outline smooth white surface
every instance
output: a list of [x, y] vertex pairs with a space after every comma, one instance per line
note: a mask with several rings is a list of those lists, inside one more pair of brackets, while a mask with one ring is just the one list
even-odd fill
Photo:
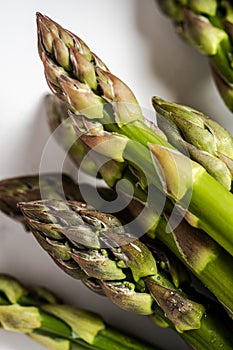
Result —
[[[0, 179], [17, 175], [37, 173], [44, 146], [49, 136], [42, 103], [43, 96], [49, 91], [44, 78], [42, 65], [37, 54], [37, 44], [35, 14], [37, 10], [50, 17], [85, 40], [91, 49], [106, 63], [113, 73], [126, 82], [135, 93], [141, 105], [151, 110], [151, 97], [155, 95], [190, 105], [203, 111], [220, 121], [231, 131], [232, 123], [231, 115], [222, 102], [211, 79], [206, 59], [190, 48], [177, 37], [170, 22], [158, 10], [154, 0], [75, 0], [57, 1], [53, 0], [11, 1], [2, 3], [0, 17], [1, 53], [0, 57], [1, 75], [0, 151]], [[106, 321], [150, 341], [155, 344], [163, 344], [165, 349], [187, 349], [182, 340], [172, 331], [158, 328], [147, 318], [134, 315], [122, 311], [105, 298], [97, 296], [80, 283], [67, 276], [57, 268], [48, 256], [42, 250], [31, 235], [26, 233], [20, 225], [0, 213], [0, 271], [14, 275], [26, 284], [40, 284], [48, 287], [57, 292], [65, 301], [94, 310], [102, 314]], [[24, 336], [0, 331], [0, 350], [38, 350], [42, 348]], [[57, 170], [56, 157], [63, 152], [54, 142], [52, 157], [47, 165], [47, 171]], [[67, 162], [67, 171], [73, 171], [72, 166]]]

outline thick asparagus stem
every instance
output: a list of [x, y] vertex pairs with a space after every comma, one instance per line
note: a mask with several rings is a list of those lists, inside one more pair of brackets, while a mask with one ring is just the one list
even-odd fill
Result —
[[[119, 306], [129, 311], [147, 315], [153, 315], [153, 319], [157, 321], [157, 313], [165, 324], [175, 329], [190, 342], [194, 349], [206, 349], [213, 346], [208, 333], [214, 329], [216, 340], [216, 350], [222, 342], [225, 347], [230, 349], [232, 345], [230, 340], [226, 339], [228, 330], [220, 327], [217, 320], [213, 318], [209, 309], [211, 303], [208, 302], [206, 306], [196, 302], [182, 291], [181, 286], [177, 289], [164, 271], [160, 271], [160, 265], [155, 264], [155, 258], [144, 244], [123, 231], [121, 224], [112, 216], [87, 209], [85, 205], [75, 202], [48, 201], [38, 202], [21, 203], [20, 207], [24, 214], [27, 222], [35, 236], [44, 249], [56, 259], [73, 260], [87, 275], [87, 282], [90, 278], [93, 283], [97, 284], [108, 297]], [[98, 241], [108, 245], [104, 248], [97, 248]], [[93, 241], [96, 245], [92, 249], [88, 248]], [[117, 242], [122, 247], [114, 247]], [[132, 238], [129, 244], [128, 238]], [[189, 337], [188, 332], [192, 331]], [[194, 336], [197, 330], [197, 337]], [[82, 236], [80, 241], [80, 232]]]
[[[43, 238], [42, 234], [36, 234], [36, 231], [34, 230], [35, 237], [38, 239], [43, 248], [47, 250], [50, 255], [52, 256], [54, 261], [67, 273], [68, 273], [74, 277], [83, 280], [85, 284], [93, 289], [93, 284], [87, 275], [80, 267], [76, 262], [72, 262], [69, 258], [69, 245], [56, 241], [59, 237], [59, 235], [55, 235], [54, 231], [54, 239], [48, 238], [47, 239]], [[16, 179], [4, 180], [4, 184], [5, 194], [8, 193], [8, 195], [5, 199], [5, 205], [9, 200], [11, 204], [11, 212], [14, 213], [16, 212], [16, 202], [12, 203], [13, 198], [11, 198], [10, 194], [17, 195], [15, 200], [19, 199], [19, 193], [21, 201], [23, 198], [28, 199], [33, 197], [31, 196], [39, 195], [38, 184], [39, 184], [38, 180], [39, 176], [36, 177], [25, 177]], [[182, 281], [182, 276], [183, 272], [174, 260], [166, 253], [168, 252], [163, 253], [163, 249], [156, 244], [157, 248], [156, 247], [157, 254], [159, 253], [160, 258], [163, 257], [162, 261], [162, 265], [166, 264], [166, 270], [169, 265], [169, 269], [173, 283], [178, 287]], [[164, 233], [163, 229], [163, 225], [159, 224], [157, 231], [158, 231], [158, 235], [163, 241], [163, 238], [169, 247], [172, 240], [171, 236]], [[215, 280], [215, 284], [219, 284], [219, 278], [214, 279], [214, 271], [218, 271], [218, 260], [215, 259], [216, 266], [215, 269], [209, 270], [206, 272], [210, 271], [213, 278], [210, 280]], [[75, 193], [76, 185], [71, 182], [70, 185], [71, 185], [68, 189], [70, 193]], [[23, 186], [21, 186], [26, 183], [29, 183], [34, 185], [32, 194], [31, 191], [32, 186], [26, 187], [24, 185], [24, 191], [22, 191]], [[231, 294], [227, 292], [227, 288], [229, 284], [229, 280], [225, 285], [225, 292], [226, 297]], [[202, 272], [202, 265], [200, 268], [200, 264], [194, 264], [194, 269], [197, 268]], [[175, 250], [172, 251], [178, 252], [178, 256], [181, 255], [179, 250], [175, 244]], [[84, 264], [83, 266], [87, 268], [85, 264], [85, 260], [79, 260], [79, 263]], [[114, 294], [112, 292], [108, 295], [115, 300]], [[223, 279], [225, 272], [225, 267], [223, 266], [222, 275]], [[208, 277], [205, 270], [204, 268], [204, 276]], [[131, 206], [135, 211], [135, 203]], [[53, 174], [56, 180], [58, 175]], [[134, 302], [139, 302], [140, 301], [135, 299]], [[108, 274], [112, 273], [111, 268]], [[90, 264], [89, 268], [94, 267]], [[19, 217], [19, 211], [16, 216]], [[170, 236], [170, 240], [166, 241]], [[101, 288], [100, 287], [98, 291], [99, 293]], [[102, 272], [98, 272], [102, 274], [101, 276], [103, 276]], [[205, 258], [206, 256], [205, 252], [204, 254]], [[104, 272], [106, 275], [106, 269]], [[184, 281], [186, 278], [184, 275]], [[108, 288], [108, 293], [110, 292]], [[160, 232], [161, 236], [159, 236]], [[136, 267], [134, 270], [136, 271]]]
[[92, 312], [67, 305], [61, 304], [61, 301], [51, 292], [41, 287], [27, 288], [14, 278], [6, 275], [0, 274], [0, 291], [1, 295], [0, 304], [0, 326], [7, 330], [24, 333], [51, 350], [72, 350], [81, 349], [85, 350], [112, 349], [133, 350], [146, 349], [150, 350], [159, 348], [142, 341], [120, 331], [104, 323], [100, 316]]
[[[171, 212], [170, 203], [167, 202], [162, 214], [158, 213], [156, 207], [152, 205], [146, 212], [142, 220], [139, 219], [138, 224], [142, 226], [142, 230], [145, 222], [154, 222], [153, 228], [147, 233], [148, 238], [142, 237], [144, 243], [149, 247], [153, 247], [153, 242], [155, 237], [164, 243], [188, 268], [215, 296], [223, 305], [228, 311], [232, 318], [233, 305], [231, 295], [231, 291], [233, 287], [233, 280], [231, 277], [232, 256], [228, 254], [212, 239], [201, 230], [193, 227], [188, 224], [186, 220], [183, 220], [183, 215], [178, 209]], [[146, 198], [144, 193], [141, 190], [139, 196], [141, 200], [133, 199], [133, 203], [127, 208], [133, 217], [139, 217], [140, 212], [144, 209]], [[197, 219], [186, 213], [188, 217], [188, 221]]]
[[[226, 253], [223, 249], [216, 245], [214, 241], [205, 236], [202, 232], [190, 227], [184, 221], [177, 226], [175, 230], [171, 230], [170, 234], [166, 233], [167, 229], [167, 224], [164, 218], [162, 218], [156, 230], [157, 237], [172, 251], [196, 276], [217, 298], [232, 314], [233, 306], [231, 292], [233, 286], [233, 282], [230, 277], [231, 275], [232, 257]], [[202, 241], [201, 245], [198, 244]]]
[[199, 52], [209, 58], [209, 62], [216, 85], [222, 98], [230, 110], [233, 111], [233, 72], [231, 55], [233, 47], [233, 9], [232, 2], [227, 0], [221, 1], [217, 0], [203, 1], [188, 1], [164, 0], [157, 0], [157, 2], [163, 12], [171, 18], [175, 26], [177, 33]]
[[[233, 225], [233, 216], [231, 215], [233, 206], [233, 196], [208, 174], [203, 167], [191, 161], [189, 162], [178, 153], [174, 152], [173, 147], [159, 135], [149, 128], [143, 120], [140, 108], [131, 90], [122, 82], [110, 73], [103, 64], [78, 37], [64, 29], [56, 23], [48, 18], [38, 14], [38, 41], [39, 53], [44, 64], [46, 78], [51, 89], [56, 95], [66, 101], [76, 115], [76, 121], [81, 124], [81, 129], [87, 127], [91, 121], [91, 126], [83, 137], [88, 133], [93, 135], [92, 141], [96, 147], [97, 140], [99, 145], [98, 150], [104, 155], [121, 162], [128, 157], [129, 153], [133, 154], [135, 163], [139, 165], [145, 172], [150, 184], [156, 185], [162, 190], [176, 203], [181, 203], [188, 195], [190, 201], [189, 210], [199, 218], [199, 225], [204, 230], [229, 252], [233, 255], [232, 229]], [[165, 175], [161, 182], [161, 176], [151, 159], [151, 152]], [[171, 180], [171, 172], [175, 167], [177, 171], [176, 181]], [[108, 147], [103, 147], [103, 142], [108, 140]], [[102, 135], [102, 141], [93, 137]], [[164, 166], [168, 160], [171, 167]], [[87, 119], [79, 116], [81, 112]], [[109, 106], [105, 106], [107, 101], [110, 105], [110, 113]]]
[[[216, 297], [231, 313], [233, 309], [231, 294], [233, 287], [233, 281], [231, 275], [232, 257], [224, 251], [210, 238], [203, 232], [190, 226], [177, 215], [179, 224], [166, 222], [169, 217], [167, 213], [167, 220], [165, 215], [159, 216], [156, 207], [148, 208], [140, 220], [140, 212], [145, 209], [143, 204], [146, 200], [145, 193], [135, 188], [137, 195], [142, 201], [134, 199], [124, 210], [119, 213], [119, 217], [127, 223], [137, 218], [137, 230], [141, 224], [141, 231], [147, 230], [144, 224], [152, 226], [147, 234], [158, 237], [196, 276]], [[10, 207], [10, 211], [4, 210], [7, 214], [25, 224], [25, 220], [21, 212], [17, 206], [18, 201], [27, 202], [31, 200], [41, 200], [39, 184], [45, 186], [45, 182], [39, 181], [39, 174], [34, 176], [22, 177], [0, 181], [0, 190], [1, 196], [0, 203], [4, 203], [3, 210]], [[77, 264], [58, 259], [53, 260], [67, 273], [76, 278], [83, 279], [87, 285], [86, 274], [81, 271]], [[63, 179], [64, 197], [79, 200], [83, 200], [78, 186], [70, 179], [66, 175]], [[184, 273], [173, 258], [170, 265], [170, 272], [172, 276], [173, 283], [178, 287]], [[114, 193], [110, 190], [101, 188], [99, 192], [106, 202], [106, 208], [114, 197]], [[91, 195], [92, 191], [91, 186], [85, 185], [85, 194], [90, 193], [88, 204], [95, 204], [94, 207], [100, 208], [98, 201], [95, 203], [95, 195]], [[42, 177], [43, 181], [50, 179], [50, 187], [53, 181], [60, 179], [58, 174], [47, 174]], [[53, 255], [49, 244], [40, 239], [40, 242], [44, 248]], [[53, 191], [48, 193], [48, 198], [57, 198], [51, 195], [60, 188], [52, 186]], [[53, 245], [53, 249], [60, 249], [59, 245]], [[152, 241], [153, 248], [159, 243]], [[151, 243], [146, 239], [146, 244], [150, 247]], [[170, 234], [167, 233], [167, 227], [169, 227]], [[171, 218], [175, 219], [174, 212]], [[68, 254], [62, 254], [63, 258]], [[196, 249], [194, 253], [194, 246]]]

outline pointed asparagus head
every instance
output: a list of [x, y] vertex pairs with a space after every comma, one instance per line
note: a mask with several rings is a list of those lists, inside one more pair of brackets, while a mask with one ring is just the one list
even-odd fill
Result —
[[115, 282], [101, 281], [101, 286], [105, 293], [111, 301], [120, 307], [127, 311], [143, 315], [151, 315], [153, 312], [152, 306], [153, 302], [153, 299], [149, 293], [144, 293], [135, 291], [135, 284], [126, 281], [120, 282]]
[[63, 198], [78, 200], [82, 200], [82, 196], [78, 186], [67, 174], [52, 173], [50, 174], [45, 174], [26, 176], [6, 179], [0, 181], [0, 209], [6, 214], [24, 224], [25, 222], [21, 212], [17, 205], [20, 202], [28, 202], [41, 199], [42, 197], [48, 199], [65, 199]]
[[69, 271], [69, 262], [73, 259], [88, 276], [105, 280], [121, 280], [126, 278], [122, 268], [130, 270], [133, 277], [136, 282], [149, 275], [153, 275], [157, 273], [157, 268], [155, 259], [149, 249], [140, 241], [125, 231], [120, 221], [111, 215], [102, 213], [89, 208], [83, 204], [75, 202], [47, 201], [37, 201], [28, 203], [20, 203], [19, 205], [25, 217], [27, 223], [35, 237], [42, 247], [58, 264], [62, 261], [62, 269], [66, 268], [66, 261], [68, 264], [67, 268]]
[[105, 65], [88, 47], [81, 39], [49, 18], [38, 13], [37, 16], [38, 40], [38, 49], [40, 57], [44, 65], [46, 79], [49, 86], [53, 93], [63, 100], [67, 102], [74, 113], [79, 114], [83, 114], [90, 119], [103, 119], [106, 112], [104, 104], [108, 103], [111, 105], [116, 123], [122, 125], [131, 121], [143, 119], [141, 109], [132, 91], [117, 77], [110, 73]]
[[163, 275], [158, 275], [154, 278], [155, 277], [146, 279], [146, 284], [155, 300], [167, 316], [169, 320], [173, 323], [177, 331], [182, 333], [182, 332], [195, 329], [199, 329], [201, 325], [201, 321], [205, 311], [205, 309], [202, 304], [199, 304], [189, 299], [179, 291], [173, 289], [172, 286], [167, 286], [167, 281], [163, 279]]
[[194, 160], [200, 164], [219, 182], [230, 191], [233, 174], [232, 170], [233, 156], [233, 138], [229, 131], [227, 130], [217, 122], [196, 110], [189, 107], [170, 102], [167, 102], [157, 97], [153, 97], [153, 105], [158, 114], [158, 123], [159, 125], [167, 136], [170, 142], [182, 152], [187, 154]]

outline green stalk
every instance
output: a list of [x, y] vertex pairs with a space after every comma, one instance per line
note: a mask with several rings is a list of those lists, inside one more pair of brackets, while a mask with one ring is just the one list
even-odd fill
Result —
[[232, 345], [231, 346], [231, 341], [232, 340], [228, 339], [228, 344], [226, 344], [225, 339], [222, 335], [221, 330], [225, 331], [224, 330], [224, 328], [223, 324], [220, 324], [218, 329], [220, 333], [213, 331], [215, 322], [212, 320], [216, 320], [219, 316], [215, 314], [212, 314], [212, 319], [208, 317], [204, 318], [202, 322], [202, 326], [194, 335], [193, 331], [183, 334], [183, 338], [189, 343], [191, 343], [194, 349], [211, 349], [215, 348], [218, 349], [222, 349], [229, 347], [229, 350]]
[[[48, 173], [46, 174], [36, 174], [4, 179], [0, 181], [0, 210], [7, 215], [23, 224], [25, 227], [25, 221], [17, 205], [20, 202], [27, 202], [42, 199], [56, 199], [61, 200], [65, 199], [69, 200], [84, 201], [82, 194], [85, 193], [85, 199], [88, 199], [88, 203], [94, 206], [98, 204], [94, 187], [88, 184], [82, 184], [80, 187], [69, 175], [62, 173]], [[115, 194], [111, 189], [103, 187], [98, 187], [97, 190], [100, 195], [106, 202], [114, 199]]]
[[[232, 255], [233, 255], [233, 249], [232, 251], [233, 242], [231, 233], [232, 229], [233, 220], [232, 211], [232, 193], [225, 191], [223, 191], [223, 187], [219, 184], [209, 175], [205, 172], [202, 172], [195, 181], [195, 186], [193, 186], [192, 198], [196, 198], [190, 204], [189, 208], [192, 213], [198, 217], [199, 221], [199, 227], [206, 232]], [[216, 201], [217, 198], [222, 200]]]
[[[229, 232], [232, 231], [233, 224], [232, 207], [232, 194], [230, 194], [226, 191], [202, 168], [197, 173], [193, 179], [191, 200], [188, 210], [198, 217], [199, 227], [206, 232], [232, 255], [233, 255], [233, 241]], [[155, 171], [154, 165], [151, 159], [151, 155], [146, 146], [149, 143], [156, 145], [167, 147], [173, 149], [171, 145], [162, 138], [154, 133], [145, 125], [137, 121], [118, 128], [113, 124], [107, 124], [107, 130], [121, 133], [128, 137], [135, 142], [129, 141], [123, 154], [123, 158], [127, 160], [135, 159], [136, 165], [143, 169], [147, 179], [150, 183], [162, 190], [161, 182]], [[216, 198], [221, 198], [221, 201], [216, 201]]]
[[10, 178], [1, 180], [0, 183], [0, 210], [4, 212], [4, 213], [25, 225], [25, 221], [23, 220], [22, 215], [17, 205], [18, 202], [23, 201], [29, 201], [43, 198], [52, 199], [65, 199], [63, 198], [78, 200], [82, 200], [82, 196], [78, 186], [67, 174], [49, 173], [47, 174], [40, 174]]
[[0, 274], [0, 289], [1, 293], [0, 306], [0, 325], [8, 330], [25, 333], [33, 339], [51, 350], [73, 350], [77, 349], [92, 350], [105, 349], [136, 350], [142, 349], [149, 350], [160, 348], [148, 344], [105, 324], [97, 314], [66, 305], [60, 304], [60, 300], [49, 291], [42, 288], [27, 289], [11, 276]]
[[[201, 349], [210, 346], [208, 333], [213, 329], [206, 329], [209, 324], [202, 326], [204, 320], [209, 318], [216, 333], [220, 329], [219, 339], [223, 340], [229, 331], [218, 326], [219, 319], [214, 320], [209, 312], [212, 308], [211, 302], [207, 301], [200, 303], [199, 296], [193, 299], [193, 292], [185, 293], [182, 287], [182, 282], [177, 289], [173, 281], [174, 263], [168, 273], [163, 263], [159, 264], [159, 256], [153, 255], [153, 251], [148, 248], [143, 242], [128, 235], [120, 224], [113, 216], [88, 209], [82, 204], [73, 202], [49, 201], [37, 201], [28, 203], [20, 203], [20, 207], [32, 232], [39, 242], [46, 240], [50, 247], [41, 246], [56, 258], [63, 258], [62, 249], [69, 252], [70, 260], [74, 260], [80, 269], [84, 269], [88, 276], [87, 283], [89, 278], [94, 279], [96, 284], [100, 286], [103, 293], [119, 306], [128, 311], [152, 316], [153, 320], [157, 322], [165, 324], [176, 330], [183, 337], [191, 330], [197, 330], [197, 337], [191, 332], [190, 341], [195, 337], [195, 349]], [[108, 248], [90, 249], [88, 245], [91, 234], [101, 242], [108, 242]], [[80, 233], [86, 238], [86, 244], [82, 240], [82, 248], [80, 249], [79, 241]], [[223, 345], [228, 349], [231, 345], [227, 338]], [[60, 243], [58, 252], [56, 248], [57, 239]], [[201, 340], [199, 345], [199, 337], [206, 337], [206, 340]], [[116, 243], [121, 246], [114, 247], [111, 243]], [[167, 254], [157, 247], [161, 254]], [[89, 224], [83, 223], [82, 218]], [[130, 237], [132, 242], [127, 242]], [[223, 314], [223, 319], [227, 316]]]
[[[193, 178], [191, 193], [190, 204], [188, 210], [199, 218], [199, 227], [209, 234], [212, 238], [228, 251], [233, 256], [233, 242], [231, 233], [233, 226], [233, 215], [232, 217], [233, 199], [232, 194], [227, 191], [201, 167], [200, 167]], [[123, 155], [124, 159], [135, 159], [135, 163], [143, 170], [150, 183], [162, 190], [161, 182], [158, 181], [158, 175], [155, 171], [154, 165], [150, 155], [146, 148], [142, 148], [139, 144], [135, 143], [129, 142]], [[141, 144], [145, 144], [146, 141], [149, 141], [142, 136], [140, 128], [135, 133], [136, 127], [134, 127], [134, 140]], [[157, 136], [153, 139], [150, 131], [150, 141], [153, 145], [159, 145]], [[172, 173], [167, 175], [168, 176], [172, 177]], [[125, 129], [121, 128], [123, 134]], [[216, 199], [221, 198], [221, 200]]]
[[[182, 218], [182, 213], [179, 213], [179, 209], [175, 211], [171, 204], [167, 200], [164, 211], [161, 215], [157, 213], [157, 210], [153, 203], [149, 203], [149, 209], [143, 218], [143, 222], [139, 221], [138, 224], [144, 227], [145, 222], [153, 223], [147, 235], [152, 237], [152, 242], [155, 237], [164, 243], [188, 268], [215, 296], [232, 315], [233, 308], [232, 295], [233, 282], [231, 270], [232, 262], [232, 257], [204, 232], [197, 228], [190, 226], [187, 221]], [[135, 192], [140, 201], [135, 198], [132, 203], [128, 208], [133, 218], [138, 217], [138, 213], [143, 209], [143, 203], [146, 203], [146, 199], [145, 192], [137, 188]], [[152, 196], [161, 202], [160, 193], [154, 192]], [[145, 243], [150, 247], [150, 242], [145, 239]], [[194, 219], [187, 214], [189, 221]]]
[[[218, 299], [228, 310], [233, 310], [233, 303], [231, 293], [233, 286], [233, 280], [230, 278], [231, 274], [232, 258], [223, 250], [207, 238], [204, 233], [198, 230], [190, 228], [184, 221], [178, 225], [174, 231], [170, 227], [171, 233], [166, 233], [168, 224], [162, 215], [156, 229], [156, 237], [162, 241], [194, 274]], [[191, 254], [193, 249], [196, 243], [196, 261], [192, 259]], [[198, 252], [198, 241], [200, 237], [203, 243]], [[178, 235], [178, 241], [175, 239]]]
[[[143, 222], [137, 222], [141, 225], [143, 232], [150, 227], [148, 233], [152, 236], [156, 235], [196, 276], [217, 298], [226, 308], [232, 311], [233, 307], [231, 295], [233, 284], [231, 273], [232, 258], [203, 232], [190, 226], [184, 220], [177, 226], [175, 232], [170, 227], [171, 233], [166, 234], [167, 222], [163, 215], [159, 218], [157, 212], [158, 206], [152, 206], [143, 217]], [[25, 220], [17, 206], [17, 200], [25, 202], [34, 199], [40, 199], [39, 182], [39, 176], [35, 175], [34, 176], [22, 177], [0, 181], [0, 192], [2, 195], [1, 201], [5, 204], [4, 208], [12, 208], [7, 213], [16, 218], [25, 225]], [[134, 194], [140, 201], [134, 200], [125, 211], [120, 213], [122, 219], [124, 213], [124, 219], [128, 221], [137, 218], [143, 206], [142, 202], [146, 202], [146, 194], [140, 188], [135, 186], [134, 190]], [[48, 174], [43, 176], [40, 183], [45, 186], [47, 179], [50, 191], [46, 191], [50, 198], [56, 198], [55, 194], [59, 187], [57, 182], [59, 178], [59, 174]], [[70, 199], [72, 194], [76, 198], [82, 199], [78, 186], [67, 177], [63, 177], [64, 196]], [[63, 270], [67, 268], [66, 273], [70, 273], [73, 277], [85, 279], [86, 275], [75, 265], [63, 261], [62, 266]], [[189, 255], [193, 246], [198, 247], [199, 254], [192, 254], [200, 259], [203, 263], [194, 263]], [[107, 200], [111, 200], [115, 195], [106, 189], [100, 189], [101, 196]], [[163, 198], [155, 188], [152, 196], [158, 203], [163, 202]], [[136, 182], [129, 170], [124, 176], [127, 181]], [[120, 187], [121, 195], [127, 192], [127, 187]], [[166, 206], [166, 212], [173, 211], [172, 205], [170, 208], [167, 201]], [[87, 186], [84, 190], [91, 194], [92, 188]], [[88, 203], [93, 205], [92, 195]], [[179, 241], [176, 240], [176, 233], [179, 234]], [[43, 249], [49, 248], [48, 243]], [[54, 249], [60, 249], [58, 244]], [[66, 252], [63, 257], [67, 256], [67, 247]], [[142, 226], [146, 223], [147, 227]], [[175, 262], [171, 263], [174, 267]], [[57, 260], [58, 264], [62, 262]]]

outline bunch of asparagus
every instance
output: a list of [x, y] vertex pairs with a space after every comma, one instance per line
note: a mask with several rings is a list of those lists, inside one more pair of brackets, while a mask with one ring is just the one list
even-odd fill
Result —
[[[233, 309], [231, 294], [231, 289], [233, 286], [230, 272], [232, 261], [232, 257], [228, 254], [212, 239], [199, 229], [192, 227], [183, 220], [176, 226], [174, 230], [170, 226], [170, 234], [166, 234], [167, 224], [169, 217], [168, 206], [164, 209], [164, 214], [159, 217], [157, 213], [158, 208], [153, 206], [151, 210], [148, 209], [143, 217], [137, 221], [137, 225], [142, 225], [142, 231], [144, 223], [151, 228], [147, 233], [158, 238], [193, 272], [201, 281], [229, 310]], [[178, 127], [168, 124], [167, 120], [171, 121], [171, 117], [179, 114], [180, 120], [183, 112], [184, 126], [193, 118], [204, 118], [202, 114], [190, 109], [190, 108], [167, 102], [157, 98], [153, 99], [157, 111], [161, 105], [160, 112], [165, 118], [158, 118], [158, 123], [163, 130], [167, 133], [174, 145], [179, 146], [182, 151], [187, 154], [187, 150], [183, 145], [185, 141], [184, 136], [178, 132]], [[212, 153], [205, 151], [204, 137], [201, 149], [194, 146], [196, 143], [197, 147], [200, 136], [200, 128], [197, 124], [194, 134], [192, 131], [193, 139], [197, 138], [197, 142], [192, 141], [187, 147], [195, 148], [197, 154], [204, 154], [208, 161], [204, 163], [205, 169], [210, 162], [210, 169], [212, 174], [217, 176], [219, 168], [215, 162], [223, 163], [226, 168], [226, 166], [217, 156], [221, 148], [221, 144], [229, 145], [228, 152], [233, 152], [232, 139], [230, 134], [218, 124], [205, 117], [205, 119], [212, 123], [215, 128], [218, 132], [217, 136], [212, 141], [212, 147], [216, 147], [216, 156]], [[146, 202], [145, 194], [137, 188], [135, 192], [140, 199], [140, 201], [135, 198], [127, 210], [120, 213], [120, 219], [131, 220], [138, 217], [143, 207], [143, 197]], [[62, 120], [54, 105], [63, 103], [55, 97], [50, 95], [45, 98], [47, 110], [48, 120]], [[63, 124], [60, 124], [65, 136], [62, 140], [71, 138], [69, 133]], [[224, 179], [229, 180], [230, 176], [227, 169], [220, 178], [222, 182]], [[93, 194], [92, 198], [88, 196], [88, 203], [93, 204], [95, 196]], [[210, 137], [206, 136], [206, 140], [210, 140], [212, 133], [205, 128], [203, 132], [210, 133]], [[106, 209], [98, 206], [99, 202], [95, 201], [94, 207], [102, 210]], [[107, 200], [113, 200], [113, 196], [104, 197], [99, 189], [99, 193]], [[226, 150], [222, 150], [222, 155], [226, 154]], [[136, 232], [141, 232], [137, 226]], [[75, 141], [80, 143], [80, 138]], [[190, 128], [186, 127], [188, 133]], [[66, 117], [69, 113], [66, 111]], [[158, 192], [154, 194], [158, 196]], [[159, 195], [158, 199], [162, 199]], [[194, 246], [196, 249], [194, 253]], [[174, 140], [177, 141], [176, 145]]]
[[[145, 191], [151, 184], [167, 195], [174, 204], [181, 206], [190, 213], [196, 225], [205, 231], [233, 256], [233, 249], [232, 235], [233, 227], [233, 218], [231, 214], [231, 210], [233, 203], [233, 196], [206, 171], [204, 167], [179, 153], [152, 125], [147, 125], [142, 115], [141, 109], [133, 93], [122, 81], [109, 72], [103, 62], [93, 54], [83, 41], [48, 18], [38, 14], [38, 49], [44, 65], [46, 80], [53, 93], [69, 105], [79, 139], [89, 148], [94, 148], [95, 152], [115, 161], [116, 165], [111, 174], [115, 179], [124, 176], [128, 169], [128, 177], [132, 176], [136, 177], [139, 185]], [[185, 208], [188, 200], [189, 207]], [[218, 211], [220, 215], [214, 215]]]
[[233, 67], [232, 62], [233, 40], [233, 6], [232, 1], [224, 0], [210, 0], [206, 1], [198, 0], [157, 0], [158, 5], [165, 14], [170, 17], [174, 24], [177, 32], [186, 42], [195, 48], [202, 54], [208, 57], [213, 77], [219, 92], [225, 103], [232, 112], [233, 110]]
[[[144, 119], [136, 99], [131, 90], [108, 70], [106, 66], [79, 38], [48, 18], [38, 14], [38, 45], [40, 56], [43, 62], [47, 81], [53, 93], [68, 104], [78, 138], [83, 142], [87, 149], [94, 148], [95, 152], [120, 165], [112, 170], [113, 179], [110, 185], [116, 186], [117, 178], [126, 176], [134, 185], [136, 180], [138, 187], [145, 196], [150, 192], [150, 185], [157, 188], [168, 197], [170, 206], [181, 207], [189, 223], [204, 230], [225, 249], [232, 255], [233, 251], [231, 235], [232, 226], [228, 226], [231, 219], [225, 210], [232, 207], [233, 196], [220, 184], [200, 165], [179, 153], [156, 128], [152, 123], [147, 123]], [[209, 253], [202, 266], [191, 259], [180, 248], [181, 244], [176, 244], [174, 250], [178, 250], [181, 255], [188, 265], [192, 265], [194, 271], [202, 272], [215, 255], [218, 259], [222, 255], [228, 258], [222, 271], [227, 271], [232, 258], [225, 252], [220, 253], [221, 248], [211, 240], [207, 239], [209, 246]], [[159, 197], [149, 203], [155, 213]], [[225, 202], [223, 207], [216, 199], [224, 198]], [[187, 196], [190, 202], [188, 209], [184, 206]], [[232, 307], [223, 302], [231, 314]], [[217, 210], [222, 213], [218, 216], [214, 215]], [[155, 222], [160, 222], [157, 215]], [[167, 204], [166, 211], [171, 210]], [[205, 239], [201, 240], [202, 246]], [[221, 263], [225, 260], [220, 258]]]
[[[23, 216], [19, 220], [18, 206], [24, 215], [26, 227], [30, 229], [42, 248], [46, 250], [53, 260], [64, 272], [81, 281], [94, 292], [105, 295], [122, 308], [128, 311], [150, 316], [154, 322], [163, 327], [170, 327], [179, 332], [183, 339], [195, 349], [206, 349], [210, 347], [216, 349], [223, 346], [227, 349], [232, 349], [230, 322], [227, 315], [215, 302], [196, 292], [190, 285], [190, 277], [187, 271], [167, 248], [161, 242], [144, 237], [138, 239], [123, 231], [122, 223], [113, 215], [100, 212], [83, 202], [77, 202], [77, 186], [67, 175], [60, 177], [62, 184], [58, 179], [60, 174], [48, 174], [5, 180], [0, 183], [0, 190], [4, 210], [14, 218], [23, 222]], [[68, 189], [69, 196], [73, 192], [76, 200], [63, 200], [59, 190], [62, 186]], [[44, 187], [48, 191], [49, 197], [54, 199], [31, 201], [35, 198], [39, 199]], [[11, 202], [10, 211], [6, 211], [8, 199]], [[19, 202], [17, 207], [18, 199], [27, 201]], [[67, 199], [68, 194], [64, 193]], [[57, 186], [52, 186], [55, 182]], [[14, 197], [10, 196], [14, 193]], [[227, 326], [223, 326], [224, 322]]]
[[63, 304], [59, 298], [50, 291], [39, 286], [35, 287], [27, 288], [11, 276], [0, 274], [0, 326], [7, 330], [26, 334], [34, 340], [51, 350], [89, 350], [96, 350], [101, 349], [106, 350], [110, 349], [135, 350], [145, 349], [146, 350], [159, 349], [119, 331], [103, 322], [100, 316], [89, 311]]
[[[174, 328], [193, 349], [232, 349], [231, 322], [233, 307], [231, 295], [233, 284], [231, 269], [233, 250], [232, 233], [232, 219], [233, 197], [231, 191], [233, 142], [230, 134], [201, 113], [190, 108], [167, 102], [157, 97], [153, 97], [153, 104], [159, 116], [158, 121], [160, 129], [153, 122], [146, 120], [132, 91], [119, 79], [112, 74], [105, 65], [87, 46], [82, 40], [47, 17], [38, 14], [38, 48], [45, 70], [46, 80], [55, 96], [46, 97], [49, 123], [52, 131], [59, 128], [56, 137], [78, 166], [89, 174], [101, 177], [111, 189], [99, 189], [106, 199], [113, 200], [121, 188], [122, 204], [129, 197], [128, 187], [122, 179], [130, 181], [134, 190], [133, 198], [127, 207], [113, 215], [102, 212], [90, 187], [85, 191], [85, 199], [73, 181], [64, 176], [56, 191], [56, 174], [44, 175], [41, 180], [39, 176], [6, 180], [0, 183], [0, 205], [3, 211], [23, 222], [60, 268], [72, 276], [79, 279], [95, 292], [106, 295], [115, 303], [126, 310], [148, 315], [159, 325]], [[201, 295], [190, 285], [189, 272], [195, 275], [209, 290], [219, 303]], [[84, 203], [88, 191], [90, 202]], [[71, 185], [66, 192], [66, 180]], [[130, 220], [136, 220], [136, 225], [131, 225]]]

